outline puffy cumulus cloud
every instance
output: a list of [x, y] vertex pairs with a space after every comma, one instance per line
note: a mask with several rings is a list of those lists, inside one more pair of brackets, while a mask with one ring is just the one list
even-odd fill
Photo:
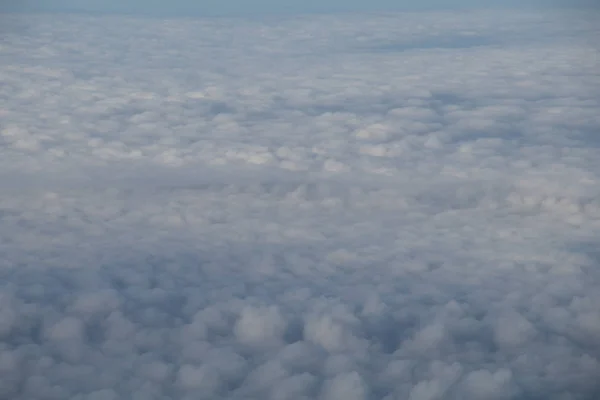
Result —
[[4, 15], [7, 26], [28, 26], [18, 31], [3, 30], [0, 68], [0, 400], [158, 400], [165, 399], [374, 400], [505, 400], [512, 399], [587, 400], [600, 398], [600, 271], [599, 96], [597, 27], [587, 15], [472, 12], [404, 14], [381, 16], [310, 16], [275, 20], [210, 19], [166, 20], [117, 17]]
[[509, 384], [512, 379], [512, 374], [510, 370], [502, 369], [492, 373], [487, 370], [481, 370], [470, 372], [465, 380], [465, 384], [469, 393], [474, 397], [485, 399], [507, 399], [515, 397], [515, 393], [510, 392], [511, 387]]
[[339, 374], [333, 378], [325, 382], [322, 393], [321, 398], [329, 400], [345, 399], [360, 400], [367, 399], [368, 389], [364, 381], [358, 373], [353, 371], [353, 372]]
[[256, 346], [275, 344], [281, 341], [284, 332], [287, 324], [275, 306], [264, 309], [247, 307], [242, 310], [241, 314], [234, 327], [234, 334], [241, 343], [245, 343], [249, 345]]

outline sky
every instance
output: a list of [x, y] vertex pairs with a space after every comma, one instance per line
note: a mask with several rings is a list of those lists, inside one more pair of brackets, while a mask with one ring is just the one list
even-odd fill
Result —
[[307, 15], [278, 18], [141, 18], [135, 15], [43, 14], [2, 14], [0, 52], [0, 400], [595, 400], [600, 398], [600, 139], [599, 14], [520, 10], [481, 11]]
[[10, 1], [4, 0], [0, 6], [0, 10], [58, 12], [65, 11], [144, 14], [156, 16], [179, 15], [250, 15], [328, 12], [387, 11], [418, 10], [497, 8], [543, 8], [595, 6], [596, 2], [589, 0], [568, 1], [564, 0], [459, 0], [425, 0], [421, 1], [405, 0], [400, 1], [388, 0], [373, 0], [369, 1], [355, 0], [346, 1], [340, 0], [255, 0], [251, 1], [241, 0], [174, 0], [170, 1], [154, 0], [143, 1], [139, 0], [38, 0]]

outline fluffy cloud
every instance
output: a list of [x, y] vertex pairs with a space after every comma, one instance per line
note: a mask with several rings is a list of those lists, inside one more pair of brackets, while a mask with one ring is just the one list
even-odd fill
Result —
[[404, 14], [384, 16], [312, 16], [268, 20], [214, 19], [166, 20], [117, 17], [4, 15], [10, 26], [28, 27], [3, 33], [0, 100], [0, 398], [18, 400], [215, 399], [322, 399], [499, 400], [519, 398], [590, 399], [600, 396], [600, 284], [598, 242], [600, 235], [600, 168], [597, 137], [600, 84], [597, 73], [596, 25], [583, 15], [472, 12]]

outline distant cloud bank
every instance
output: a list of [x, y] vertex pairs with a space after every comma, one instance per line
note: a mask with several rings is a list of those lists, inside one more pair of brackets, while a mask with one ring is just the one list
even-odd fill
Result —
[[483, 1], [473, 0], [448, 1], [444, 0], [423, 0], [419, 1], [399, 0], [372, 0], [367, 2], [356, 0], [254, 0], [250, 2], [243, 0], [172, 0], [168, 2], [157, 0], [85, 0], [28, 0], [24, 1], [6, 1], [0, 4], [0, 11], [19, 12], [74, 12], [98, 14], [124, 14], [166, 17], [167, 16], [253, 16], [267, 15], [356, 12], [432, 11], [457, 10], [508, 9], [518, 10], [535, 9], [539, 10], [598, 9], [598, 3], [592, 0], [487, 0]]

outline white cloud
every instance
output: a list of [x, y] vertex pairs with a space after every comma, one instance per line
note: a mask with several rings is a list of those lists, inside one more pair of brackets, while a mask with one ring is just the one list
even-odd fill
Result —
[[368, 386], [357, 372], [353, 371], [354, 372], [343, 373], [325, 382], [321, 396], [322, 400], [340, 400], [344, 399], [363, 400], [368, 398]]
[[496, 400], [530, 398], [587, 400], [600, 396], [600, 286], [598, 242], [600, 235], [600, 186], [597, 49], [590, 41], [598, 30], [581, 15], [473, 12], [353, 16], [311, 16], [272, 20], [187, 19], [166, 20], [117, 17], [5, 15], [14, 24], [28, 23], [28, 31], [3, 37], [0, 74], [0, 398], [13, 400], [224, 399]]
[[250, 345], [268, 345], [279, 344], [281, 340], [286, 327], [285, 321], [276, 307], [272, 306], [265, 309], [249, 307], [244, 308], [239, 318], [234, 327], [234, 333], [238, 341]]
[[470, 372], [464, 381], [467, 388], [467, 392], [471, 394], [474, 398], [487, 399], [505, 399], [514, 398], [514, 393], [511, 392], [512, 371], [506, 369], [502, 369], [492, 373], [487, 370], [479, 370]]

